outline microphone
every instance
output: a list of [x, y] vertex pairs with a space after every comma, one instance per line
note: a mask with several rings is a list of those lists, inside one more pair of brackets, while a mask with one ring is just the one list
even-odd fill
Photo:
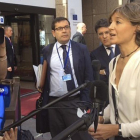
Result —
[[0, 130], [0, 134], [4, 133], [6, 131], [11, 130], [9, 129], [17, 126], [18, 126], [23, 122], [34, 116], [41, 111], [48, 108], [49, 107], [54, 104], [73, 94], [82, 89], [91, 85], [91, 82], [89, 81], [87, 81], [75, 89], [69, 92], [53, 101], [35, 110], [29, 113], [29, 114], [18, 121], [17, 121], [14, 123], [6, 127], [2, 130]]
[[87, 130], [92, 123], [94, 122], [95, 133], [97, 128], [98, 122], [98, 116], [99, 108], [100, 106], [104, 106], [105, 103], [107, 99], [108, 93], [108, 88], [105, 82], [98, 80], [93, 82], [90, 91], [91, 89], [90, 94], [91, 99], [93, 102], [93, 107], [90, 111], [90, 112], [83, 115], [82, 118], [81, 118], [68, 127], [63, 131], [53, 138], [50, 140], [64, 140], [72, 136], [69, 135], [72, 135], [76, 132], [82, 129], [83, 130]]
[[92, 60], [92, 66], [94, 73], [94, 79], [96, 80], [100, 80], [100, 75], [99, 74], [101, 66], [101, 64], [99, 60]]
[[10, 102], [10, 87], [3, 85], [0, 84], [0, 130], [3, 128], [5, 120], [5, 108], [9, 106]]
[[[99, 80], [97, 80], [94, 82], [93, 83], [90, 90], [90, 95], [91, 101], [94, 103], [92, 104], [97, 103], [98, 105], [99, 107], [100, 105], [104, 107], [106, 100], [107, 102], [108, 96], [108, 88], [107, 84], [103, 81]], [[99, 111], [101, 111], [100, 109]]]
[[94, 112], [95, 118], [94, 125], [95, 133], [97, 128], [98, 122], [98, 118], [99, 112], [103, 111], [102, 112], [101, 116], [102, 115], [103, 115], [105, 104], [108, 99], [108, 87], [106, 83], [104, 81], [98, 80], [99, 81], [95, 81], [92, 86], [90, 92], [90, 96], [91, 100], [93, 103]]
[[7, 95], [9, 91], [7, 87], [5, 86], [2, 88], [0, 88], [0, 95]]

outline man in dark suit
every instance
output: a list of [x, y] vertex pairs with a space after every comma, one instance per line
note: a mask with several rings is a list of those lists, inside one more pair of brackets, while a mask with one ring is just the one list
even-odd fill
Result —
[[85, 24], [83, 23], [78, 23], [77, 26], [77, 32], [73, 35], [72, 40], [76, 42], [81, 43], [86, 45], [86, 43], [84, 37], [85, 32], [86, 34], [87, 29]]
[[92, 51], [90, 55], [92, 61], [93, 60], [99, 60], [101, 64], [100, 73], [100, 80], [102, 80], [106, 82], [108, 85], [109, 71], [109, 63], [112, 58], [116, 56], [120, 53], [120, 51], [117, 45], [111, 44], [110, 39], [109, 27], [109, 23], [108, 23], [107, 19], [101, 19], [97, 21], [95, 25], [95, 30], [98, 36], [98, 37], [102, 44], [96, 49]]
[[12, 79], [13, 78], [14, 70], [18, 69], [17, 68], [17, 64], [16, 55], [15, 54], [13, 45], [11, 41], [11, 37], [13, 33], [12, 28], [10, 26], [6, 26], [4, 27], [5, 33], [5, 37], [6, 47], [7, 61], [7, 66], [8, 64], [7, 70], [7, 74], [6, 79]]
[[[86, 46], [82, 44], [72, 41], [70, 39], [71, 34], [70, 23], [67, 18], [61, 17], [57, 17], [52, 23], [52, 32], [53, 36], [58, 40], [55, 44], [51, 44], [47, 46], [43, 49], [44, 60], [46, 60], [47, 64], [47, 72], [46, 77], [45, 86], [43, 90], [43, 104], [46, 104], [62, 96], [68, 92], [74, 89], [85, 82], [86, 80], [91, 81], [93, 80], [92, 75], [92, 70], [90, 57]], [[58, 134], [66, 128], [72, 124], [79, 119], [77, 115], [77, 103], [80, 101], [89, 101], [89, 90], [86, 88], [77, 92], [73, 95], [53, 105], [53, 107], [59, 107], [57, 108], [48, 110], [49, 116], [49, 122], [50, 130], [52, 137], [56, 136]], [[71, 137], [72, 140], [92, 140], [92, 139], [87, 132], [83, 131], [79, 132], [78, 132]], [[65, 108], [67, 109], [62, 109]]]

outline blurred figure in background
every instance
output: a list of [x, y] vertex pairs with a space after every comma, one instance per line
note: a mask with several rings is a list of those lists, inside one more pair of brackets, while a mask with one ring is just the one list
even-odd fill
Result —
[[8, 64], [7, 69], [7, 74], [6, 79], [12, 79], [13, 78], [14, 70], [18, 69], [17, 68], [17, 61], [13, 45], [11, 41], [11, 37], [13, 33], [12, 28], [10, 26], [6, 26], [4, 27], [5, 33], [5, 37], [6, 47], [7, 61]]
[[2, 28], [0, 28], [0, 80], [1, 80], [5, 79], [7, 72], [6, 68], [7, 70], [7, 60], [6, 51], [5, 42], [4, 33], [4, 29]]
[[86, 45], [86, 43], [84, 37], [85, 32], [86, 34], [87, 29], [85, 24], [83, 23], [78, 23], [77, 26], [77, 31], [73, 36], [72, 40], [76, 42], [81, 43]]

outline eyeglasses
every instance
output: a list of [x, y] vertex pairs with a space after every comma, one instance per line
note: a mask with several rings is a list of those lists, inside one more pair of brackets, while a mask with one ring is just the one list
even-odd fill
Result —
[[70, 27], [69, 25], [65, 25], [67, 26], [55, 28], [55, 30], [59, 31], [63, 31], [63, 29], [67, 30], [71, 28]]

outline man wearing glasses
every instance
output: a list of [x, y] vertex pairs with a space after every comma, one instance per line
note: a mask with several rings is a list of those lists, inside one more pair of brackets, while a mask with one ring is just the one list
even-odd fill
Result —
[[[56, 38], [57, 42], [54, 43], [56, 44], [51, 44], [47, 46], [43, 49], [43, 56], [45, 61], [46, 59], [47, 63], [47, 71], [45, 85], [43, 92], [43, 103], [46, 104], [62, 96], [68, 92], [76, 88], [82, 84], [85, 83], [86, 80], [91, 81], [93, 80], [92, 75], [92, 70], [90, 57], [86, 46], [84, 45], [70, 40], [71, 32], [70, 23], [67, 18], [61, 17], [57, 17], [52, 23], [52, 33], [55, 38]], [[56, 109], [50, 109], [48, 110], [49, 118], [49, 123], [50, 131], [53, 138], [55, 136], [72, 124], [79, 119], [77, 115], [77, 107], [81, 105], [77, 102], [84, 101], [89, 101], [89, 93], [88, 89], [82, 89], [82, 90], [69, 97], [66, 98], [52, 106]], [[86, 132], [84, 131], [80, 131], [82, 132], [78, 132], [72, 136], [71, 137], [72, 140], [92, 140], [91, 136]]]
[[108, 68], [110, 60], [116, 56], [120, 53], [118, 46], [117, 47], [114, 43], [113, 46], [110, 41], [110, 35], [109, 30], [108, 26], [109, 28], [109, 24], [107, 20], [108, 19], [101, 19], [97, 21], [95, 25], [95, 30], [97, 34], [100, 41], [101, 41], [101, 45], [96, 49], [91, 52], [90, 57], [91, 55], [91, 60], [99, 60], [101, 64], [100, 73], [100, 80], [102, 80], [106, 82], [108, 85], [109, 70]]

